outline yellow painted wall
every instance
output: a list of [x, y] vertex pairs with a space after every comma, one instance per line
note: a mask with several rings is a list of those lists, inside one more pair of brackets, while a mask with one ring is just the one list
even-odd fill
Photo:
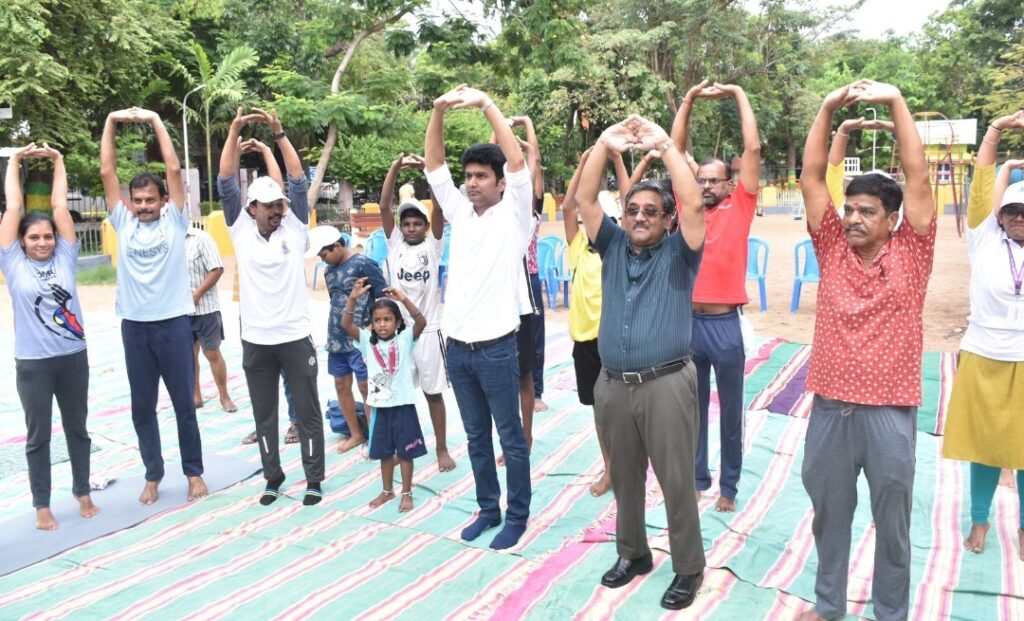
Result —
[[229, 236], [223, 211], [217, 210], [212, 212], [204, 218], [206, 232], [213, 238], [217, 245], [218, 251], [222, 257], [230, 256], [234, 256], [234, 250]]

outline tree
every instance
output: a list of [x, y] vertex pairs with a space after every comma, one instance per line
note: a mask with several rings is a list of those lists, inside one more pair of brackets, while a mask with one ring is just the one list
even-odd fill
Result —
[[193, 87], [205, 84], [205, 88], [198, 92], [203, 112], [200, 122], [204, 131], [207, 175], [207, 200], [213, 201], [213, 176], [211, 132], [211, 108], [220, 111], [228, 110], [251, 95], [242, 79], [243, 74], [256, 65], [257, 59], [253, 49], [243, 44], [228, 51], [215, 67], [207, 53], [196, 41], [192, 40], [187, 44], [192, 55], [189, 60], [194, 72], [179, 64], [180, 71], [187, 75]]

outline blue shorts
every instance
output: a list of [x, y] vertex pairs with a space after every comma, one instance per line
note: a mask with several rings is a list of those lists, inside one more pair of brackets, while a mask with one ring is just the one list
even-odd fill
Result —
[[328, 371], [331, 376], [336, 377], [341, 377], [350, 375], [354, 373], [358, 381], [367, 381], [368, 371], [364, 361], [358, 349], [345, 352], [335, 353], [328, 353]]
[[369, 458], [374, 459], [389, 459], [396, 455], [402, 460], [412, 460], [427, 454], [426, 448], [415, 406], [409, 404], [392, 407], [374, 408], [371, 422], [369, 446]]

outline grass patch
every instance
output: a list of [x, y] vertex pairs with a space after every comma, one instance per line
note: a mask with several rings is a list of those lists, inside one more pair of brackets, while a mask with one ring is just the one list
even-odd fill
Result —
[[78, 285], [111, 285], [116, 283], [116, 270], [113, 266], [105, 265], [83, 270], [77, 273], [76, 278]]

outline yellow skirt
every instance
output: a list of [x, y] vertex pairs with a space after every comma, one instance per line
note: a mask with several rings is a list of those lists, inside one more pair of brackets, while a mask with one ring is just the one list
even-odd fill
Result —
[[944, 430], [943, 456], [950, 459], [964, 460], [991, 466], [1017, 470], [1024, 469], [1024, 362], [997, 361], [961, 350], [949, 405], [947, 421]]

